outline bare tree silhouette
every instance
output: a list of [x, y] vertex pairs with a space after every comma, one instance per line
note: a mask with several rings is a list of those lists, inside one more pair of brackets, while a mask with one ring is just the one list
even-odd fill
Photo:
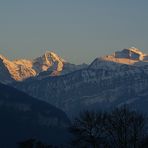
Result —
[[106, 121], [106, 114], [101, 112], [97, 113], [92, 111], [86, 111], [82, 113], [81, 113], [79, 117], [75, 119], [75, 120], [71, 127], [70, 128], [70, 132], [74, 135], [74, 139], [72, 141], [72, 145], [76, 145], [76, 147], [87, 148], [87, 147], [98, 148], [102, 145], [105, 145], [105, 130], [104, 125]]
[[145, 133], [145, 128], [146, 122], [145, 117], [141, 114], [135, 111], [130, 111], [128, 107], [126, 106], [122, 106], [124, 107], [114, 109], [109, 115], [107, 119], [108, 121], [106, 125], [105, 123], [106, 128], [106, 132], [108, 133], [110, 141], [111, 144], [114, 145], [114, 148], [140, 148], [141, 142], [144, 137]]
[[142, 148], [142, 143], [147, 144], [146, 137], [145, 139], [146, 133], [146, 117], [138, 112], [130, 110], [127, 106], [122, 106], [124, 107], [114, 109], [113, 111], [107, 113], [99, 112], [86, 111], [82, 113], [81, 113], [79, 117], [75, 119], [71, 127], [70, 126], [70, 131], [73, 135], [73, 138], [71, 144], [81, 148], [100, 148], [98, 147], [105, 148]]

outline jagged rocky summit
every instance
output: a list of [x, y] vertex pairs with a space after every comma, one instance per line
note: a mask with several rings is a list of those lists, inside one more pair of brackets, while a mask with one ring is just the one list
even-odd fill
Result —
[[1, 70], [0, 77], [0, 82], [7, 84], [7, 83], [11, 83], [14, 81], [21, 81], [31, 77], [35, 77], [39, 79], [40, 79], [51, 76], [55, 76], [59, 75], [66, 74], [75, 70], [77, 70], [87, 66], [88, 65], [77, 65], [67, 62], [56, 54], [54, 52], [46, 51], [45, 54], [40, 57], [36, 58], [32, 60], [20, 59], [11, 61], [4, 57], [5, 56], [0, 55], [0, 72]]

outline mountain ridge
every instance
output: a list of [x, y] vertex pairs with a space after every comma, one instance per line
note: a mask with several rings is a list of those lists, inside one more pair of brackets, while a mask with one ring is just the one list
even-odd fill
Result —
[[123, 61], [122, 63], [112, 61], [110, 58], [106, 60], [102, 56], [101, 60], [95, 60], [87, 67], [67, 74], [54, 77], [48, 77], [41, 79], [29, 79], [21, 83], [15, 84], [15, 87], [33, 96], [43, 100], [52, 104], [60, 108], [66, 112], [69, 116], [84, 109], [93, 108], [100, 106], [101, 109], [101, 104], [106, 108], [113, 106], [116, 104], [118, 105], [129, 101], [133, 102], [134, 98], [147, 92], [148, 86], [148, 66], [146, 65], [136, 66], [137, 62], [142, 62], [138, 59], [131, 60], [136, 62], [132, 64], [127, 64]]
[[[46, 72], [46, 77], [49, 76], [54, 76], [63, 74], [71, 72], [75, 70], [80, 69], [88, 65], [77, 65], [66, 62], [66, 61], [53, 52], [49, 51], [46, 51], [43, 55], [39, 57], [32, 60], [21, 59], [13, 60], [11, 61], [4, 57], [5, 56], [0, 55], [1, 63], [0, 62], [1, 71], [5, 71], [5, 73], [0, 73], [0, 77], [3, 77], [4, 79], [0, 80], [0, 82], [5, 83], [10, 83], [14, 81], [22, 81], [28, 78], [33, 77], [40, 75], [40, 73], [45, 72]], [[7, 77], [2, 76], [4, 75], [7, 75]], [[43, 76], [40, 76], [40, 80], [42, 77]]]

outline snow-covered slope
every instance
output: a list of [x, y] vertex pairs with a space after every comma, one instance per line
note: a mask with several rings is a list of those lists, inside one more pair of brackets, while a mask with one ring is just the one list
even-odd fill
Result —
[[141, 66], [148, 65], [148, 55], [146, 54], [145, 54], [138, 49], [134, 47], [130, 47], [132, 48], [124, 49], [122, 51], [118, 51], [114, 53], [111, 55], [107, 55], [103, 57], [100, 57], [95, 59], [90, 66], [90, 67], [94, 69], [94, 68], [96, 69], [102, 67], [102, 68], [117, 69], [119, 65], [120, 68], [120, 65], [125, 64], [130, 65]]
[[62, 75], [81, 69], [87, 67], [87, 65], [86, 64], [78, 65], [72, 64], [66, 61], [53, 52], [46, 51], [46, 53], [44, 55], [33, 60], [33, 69], [35, 69], [37, 73], [37, 76], [34, 78], [41, 79], [51, 76], [55, 76]]
[[36, 74], [36, 72], [32, 69], [32, 65], [30, 61], [25, 60], [21, 60], [11, 61], [6, 58], [2, 56], [0, 56], [0, 71], [1, 69], [0, 76], [0, 82], [5, 83], [10, 83], [15, 80], [18, 81], [23, 80], [29, 77], [37, 75]]
[[[42, 100], [46, 101], [60, 108], [70, 115], [70, 116], [83, 109], [100, 108], [109, 108], [115, 105], [119, 105], [123, 103], [130, 102], [134, 102], [135, 98], [147, 93], [148, 85], [148, 73], [146, 69], [143, 65], [136, 66], [136, 62], [143, 62], [147, 63], [147, 61], [140, 58], [138, 59], [132, 59], [128, 57], [121, 56], [124, 51], [124, 49], [121, 53], [120, 58], [115, 56], [115, 54], [95, 59], [90, 65], [89, 67], [70, 73], [66, 75], [62, 75], [57, 77], [50, 77], [42, 79], [29, 79], [23, 82], [24, 83], [14, 84], [17, 88], [22, 90], [31, 95], [37, 97]], [[130, 47], [127, 51], [132, 51]], [[136, 52], [141, 53], [137, 49]]]
[[33, 67], [37, 72], [38, 73], [43, 72], [41, 71], [46, 71], [50, 69], [51, 71], [55, 71], [58, 72], [62, 71], [64, 63], [65, 63], [65, 60], [61, 58], [53, 52], [46, 51], [46, 53], [44, 55], [33, 60]]
[[81, 69], [82, 68], [87, 65], [77, 65], [71, 64], [67, 62], [63, 59], [53, 52], [47, 51], [45, 54], [40, 57], [36, 58], [32, 60], [20, 59], [11, 61], [1, 55], [0, 56], [0, 82], [5, 83], [10, 83], [14, 81], [21, 81], [31, 77], [36, 77], [37, 75], [37, 78], [41, 79], [45, 77], [61, 75], [62, 74], [66, 74], [75, 70]]
[[11, 61], [6, 58], [2, 56], [0, 56], [0, 82], [5, 83], [10, 83], [15, 80], [18, 81], [25, 79], [32, 76], [35, 76], [36, 73], [35, 72], [31, 67], [31, 62], [25, 60], [17, 61]]

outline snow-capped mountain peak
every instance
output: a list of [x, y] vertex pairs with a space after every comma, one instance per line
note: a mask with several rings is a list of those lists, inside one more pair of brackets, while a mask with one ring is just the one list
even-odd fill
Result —
[[145, 56], [148, 56], [148, 55], [144, 54], [141, 50], [140, 52], [140, 49], [134, 47], [130, 47], [132, 48], [124, 49], [121, 51], [117, 51], [114, 53], [114, 57], [117, 58], [123, 58], [137, 61], [141, 61], [145, 60]]
[[38, 74], [37, 78], [40, 79], [50, 76], [64, 75], [65, 74], [81, 69], [87, 66], [85, 65], [78, 65], [72, 64], [68, 62], [55, 53], [51, 51], [46, 51], [42, 56], [37, 58], [33, 60], [34, 69], [36, 70]]
[[143, 52], [139, 49], [135, 47], [131, 47], [127, 49], [129, 50], [136, 53], [141, 54], [143, 54]]
[[72, 64], [67, 62], [55, 53], [51, 51], [46, 51], [43, 55], [33, 60], [19, 59], [11, 61], [0, 54], [0, 70], [1, 71], [0, 76], [0, 82], [5, 83], [11, 83], [12, 80], [20, 81], [24, 80], [28, 78], [37, 76], [37, 78], [41, 79], [45, 77], [61, 75], [69, 73], [73, 71], [78, 70], [84, 67], [84, 65], [78, 65]]
[[6, 60], [7, 58], [0, 54], [0, 59], [2, 60]]
[[148, 66], [148, 54], [144, 54], [140, 49], [133, 47], [130, 48], [126, 48], [120, 51], [117, 51], [110, 55], [108, 55], [101, 57], [95, 59], [90, 66], [91, 68], [95, 68], [96, 69], [101, 68], [105, 69], [106, 68], [113, 69], [117, 69], [119, 67], [120, 69], [120, 65], [124, 64], [129, 65], [141, 65], [139, 66], [147, 64]]
[[46, 60], [52, 61], [50, 60], [55, 61], [67, 62], [55, 53], [51, 51], [46, 51], [44, 55], [42, 56], [46, 58]]
[[63, 68], [63, 66], [64, 62], [66, 61], [53, 52], [49, 51], [46, 51], [45, 54], [42, 55], [42, 56], [35, 59], [33, 61], [34, 68], [37, 72], [38, 73], [49, 70], [56, 71], [60, 72]]

